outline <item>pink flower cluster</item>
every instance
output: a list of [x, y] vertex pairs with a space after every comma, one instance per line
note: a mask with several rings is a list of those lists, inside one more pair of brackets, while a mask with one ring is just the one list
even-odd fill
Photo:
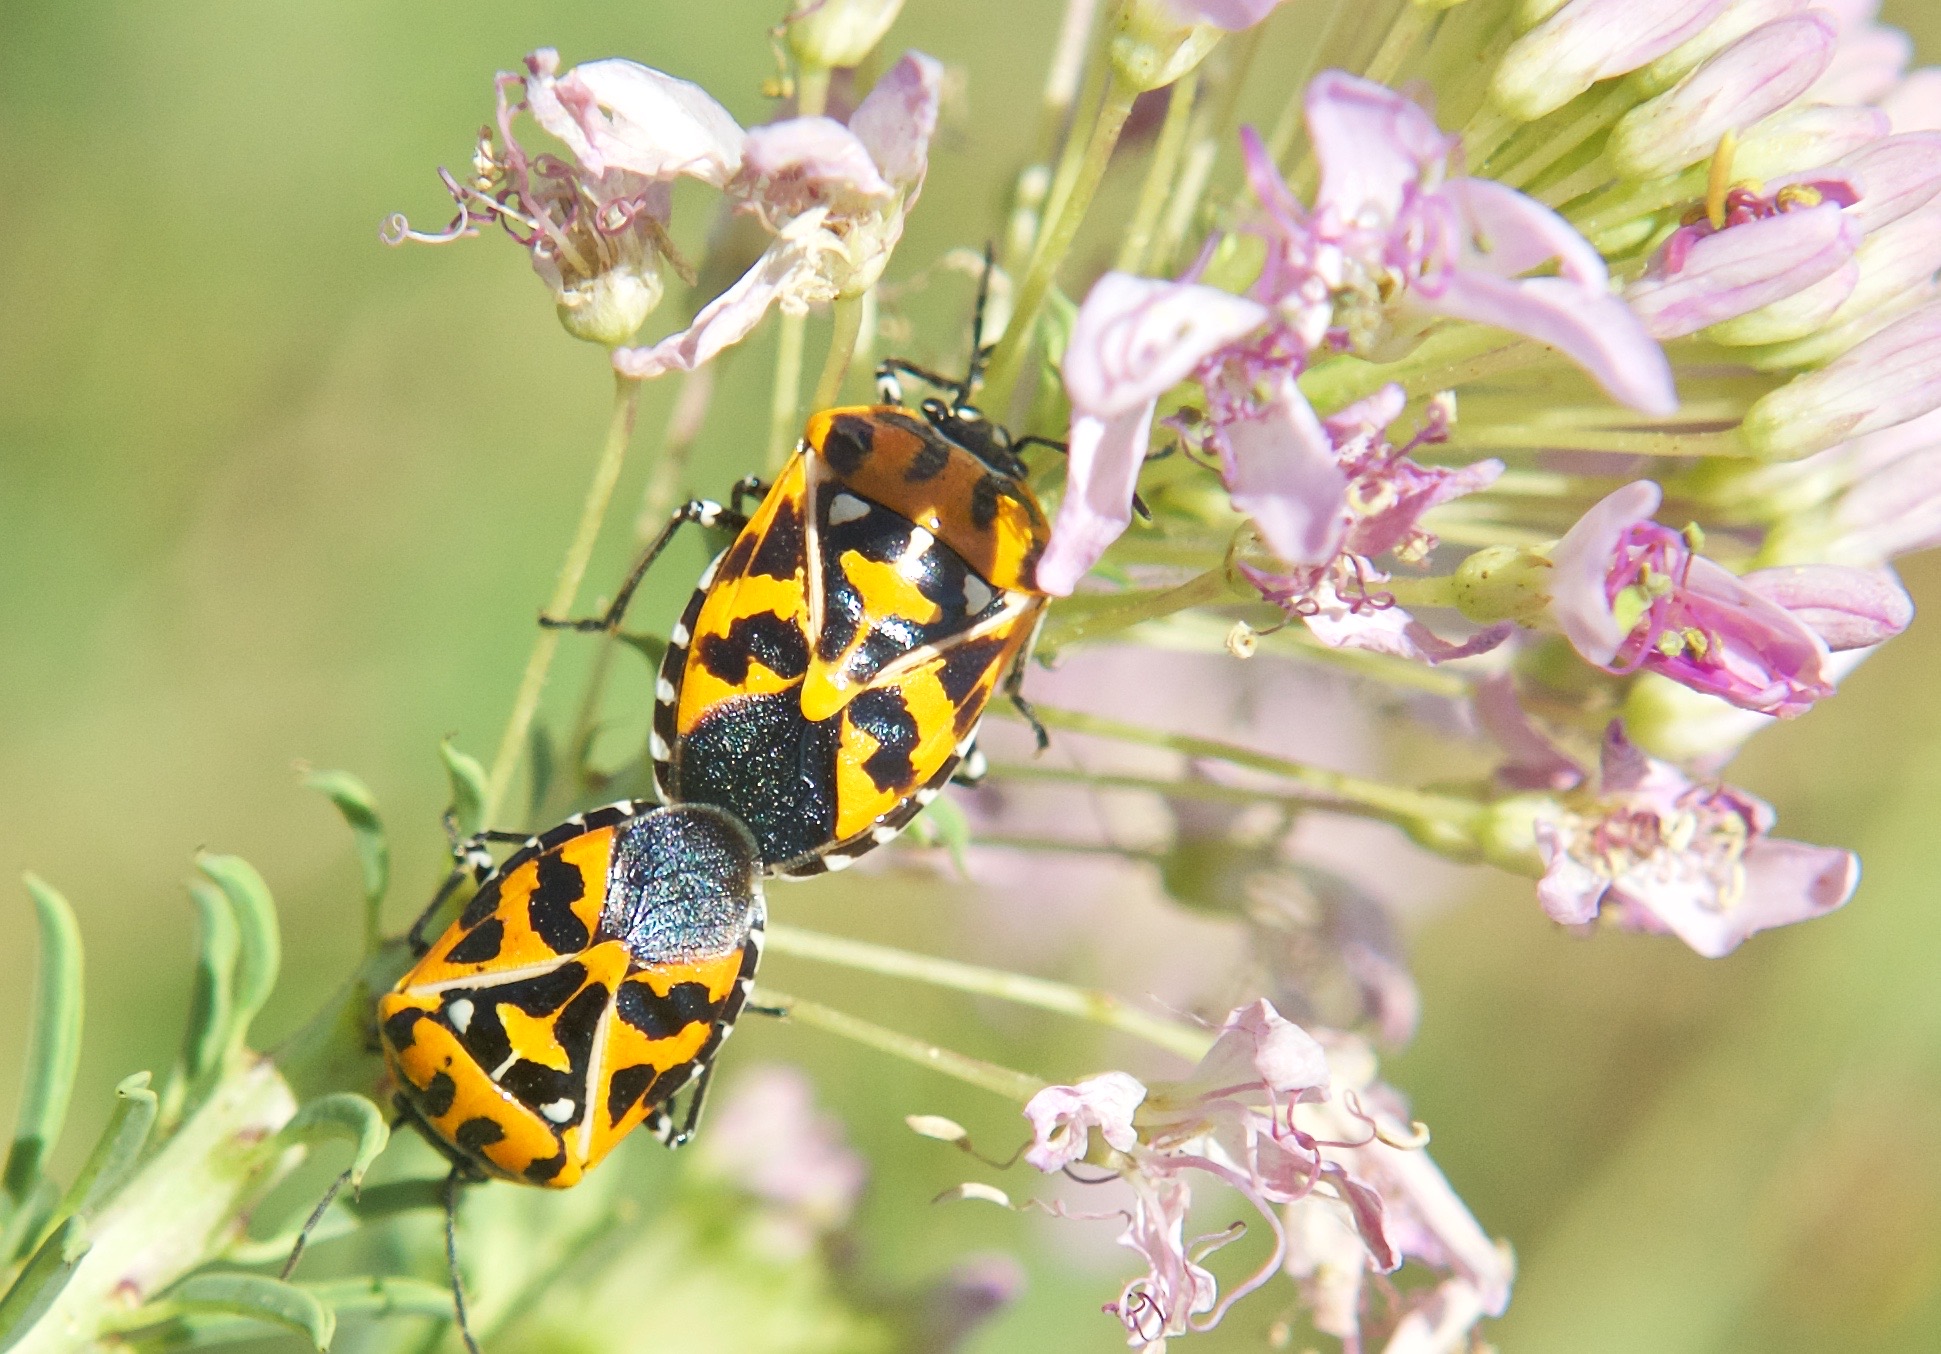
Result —
[[[1119, 1240], [1146, 1264], [1111, 1305], [1134, 1346], [1157, 1350], [1168, 1337], [1215, 1326], [1232, 1304], [1285, 1269], [1309, 1290], [1323, 1328], [1357, 1347], [1363, 1324], [1362, 1275], [1394, 1271], [1411, 1257], [1442, 1273], [1439, 1285], [1405, 1299], [1398, 1326], [1456, 1307], [1469, 1312], [1468, 1323], [1505, 1310], [1512, 1272], [1505, 1249], [1487, 1237], [1422, 1150], [1422, 1136], [1391, 1091], [1374, 1081], [1373, 1058], [1357, 1040], [1335, 1035], [1327, 1047], [1262, 1001], [1233, 1010], [1190, 1079], [1148, 1086], [1119, 1071], [1040, 1091], [1025, 1108], [1035, 1136], [1025, 1158], [1042, 1172], [1063, 1171], [1081, 1161], [1107, 1166], [1134, 1196]], [[1275, 1249], [1267, 1263], [1222, 1298], [1205, 1258], [1240, 1234], [1234, 1227], [1189, 1241], [1185, 1233], [1195, 1174], [1225, 1183], [1251, 1202], [1274, 1233]], [[1090, 1142], [1095, 1130], [1107, 1150], [1101, 1154]]]

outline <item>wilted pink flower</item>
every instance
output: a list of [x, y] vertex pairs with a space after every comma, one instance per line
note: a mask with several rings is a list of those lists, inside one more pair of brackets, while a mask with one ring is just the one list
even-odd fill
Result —
[[823, 116], [789, 119], [747, 132], [739, 168], [724, 187], [738, 209], [755, 216], [776, 235], [766, 251], [741, 278], [701, 310], [687, 329], [649, 346], [615, 351], [615, 370], [633, 378], [649, 378], [673, 369], [691, 370], [746, 337], [773, 305], [798, 314], [815, 304], [861, 294], [878, 281], [922, 187], [942, 82], [942, 67], [929, 57], [911, 51], [880, 79], [845, 125]]
[[[1553, 549], [1552, 618], [1584, 659], [1611, 672], [1655, 671], [1693, 689], [1716, 695], [1742, 708], [1782, 716], [1797, 715], [1834, 689], [1822, 666], [1830, 647], [1804, 618], [1763, 594], [1751, 579], [1741, 579], [1697, 554], [1693, 539], [1650, 520], [1662, 497], [1657, 485], [1643, 480], [1613, 492], [1587, 512]], [[1876, 584], [1862, 571], [1842, 569], [1814, 575], [1815, 586], [1830, 593], [1821, 604], [1837, 609], [1870, 608], [1859, 596], [1873, 593]]]
[[[727, 112], [698, 86], [629, 61], [610, 59], [585, 63], [559, 76], [557, 52], [541, 48], [526, 59], [527, 75], [497, 76], [496, 143], [490, 127], [482, 132], [469, 182], [439, 170], [459, 214], [442, 233], [415, 232], [401, 215], [390, 219], [383, 234], [388, 243], [441, 242], [477, 233], [481, 223], [496, 222], [529, 251], [534, 269], [554, 291], [561, 320], [571, 334], [612, 346], [629, 338], [662, 298], [664, 268], [674, 258], [667, 230], [673, 178], [688, 175], [720, 188], [740, 164], [743, 134]], [[574, 161], [527, 153], [514, 129], [514, 116], [528, 107], [541, 126], [573, 151]]]
[[1585, 924], [1604, 914], [1625, 930], [1675, 934], [1699, 954], [1713, 959], [1729, 953], [1754, 932], [1818, 917], [1843, 905], [1858, 882], [1858, 859], [1850, 852], [1769, 837], [1775, 816], [1769, 804], [1730, 786], [1695, 783], [1672, 765], [1649, 757], [1630, 743], [1615, 721], [1607, 731], [1596, 781], [1577, 800], [1536, 822], [1537, 845], [1547, 869], [1537, 889], [1546, 913], [1563, 924]]
[[1128, 1150], [1137, 1139], [1132, 1123], [1133, 1114], [1147, 1093], [1144, 1086], [1129, 1075], [1110, 1071], [1069, 1086], [1052, 1086], [1034, 1096], [1024, 1111], [1033, 1128], [1035, 1144], [1024, 1154], [1027, 1162], [1043, 1172], [1053, 1172], [1084, 1158], [1090, 1148], [1089, 1135], [1095, 1127], [1109, 1146], [1121, 1151]]
[[[1461, 1268], [1454, 1256], [1494, 1250], [1420, 1150], [1420, 1139], [1387, 1090], [1373, 1082], [1373, 1059], [1358, 1041], [1339, 1041], [1355, 1079], [1342, 1083], [1331, 1072], [1331, 1052], [1263, 1001], [1233, 1010], [1191, 1078], [1146, 1088], [1130, 1077], [1108, 1088], [1103, 1077], [1038, 1093], [1026, 1110], [1035, 1132], [1027, 1160], [1055, 1170], [1085, 1150], [1064, 1136], [1069, 1124], [1113, 1118], [1138, 1088], [1137, 1138], [1116, 1149], [1114, 1164], [1134, 1198], [1120, 1242], [1141, 1255], [1147, 1267], [1107, 1309], [1120, 1316], [1132, 1345], [1150, 1348], [1169, 1336], [1215, 1326], [1233, 1302], [1268, 1280], [1283, 1264], [1286, 1240], [1276, 1207], [1312, 1204], [1343, 1220], [1357, 1248], [1356, 1269], [1394, 1270], [1410, 1255], [1447, 1268]], [[1249, 1199], [1276, 1233], [1272, 1260], [1223, 1299], [1201, 1260], [1239, 1234], [1237, 1227], [1189, 1242], [1184, 1231], [1193, 1171], [1216, 1177]], [[1493, 1313], [1507, 1300], [1507, 1272], [1488, 1292]], [[1396, 1193], [1392, 1209], [1382, 1183]]]

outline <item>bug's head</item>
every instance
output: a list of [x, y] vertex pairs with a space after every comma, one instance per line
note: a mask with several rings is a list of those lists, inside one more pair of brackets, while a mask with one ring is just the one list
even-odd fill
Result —
[[923, 400], [919, 406], [926, 420], [944, 436], [971, 453], [994, 471], [1014, 479], [1023, 480], [1029, 471], [1014, 449], [1008, 429], [987, 419], [976, 407], [964, 402], [948, 402], [934, 397]]

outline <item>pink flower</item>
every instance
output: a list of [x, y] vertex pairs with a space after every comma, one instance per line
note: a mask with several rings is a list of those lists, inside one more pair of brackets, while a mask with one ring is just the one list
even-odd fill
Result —
[[1108, 273], [1095, 284], [1079, 311], [1061, 367], [1073, 410], [1067, 487], [1056, 518], [1051, 541], [1036, 570], [1039, 587], [1054, 595], [1067, 595], [1130, 522], [1132, 500], [1159, 396], [1182, 381], [1215, 352], [1261, 326], [1267, 318], [1264, 307], [1216, 289]]
[[1587, 924], [1603, 914], [1626, 930], [1674, 934], [1705, 958], [1723, 957], [1755, 932], [1820, 916], [1845, 904], [1858, 881], [1858, 859], [1850, 852], [1769, 837], [1776, 815], [1765, 802], [1729, 786], [1694, 783], [1671, 764], [1648, 757], [1629, 742], [1615, 721], [1606, 734], [1598, 776], [1575, 803], [1537, 820], [1537, 844], [1546, 868], [1537, 892], [1547, 914], [1563, 924]]
[[[1026, 1109], [1035, 1137], [1026, 1159], [1055, 1170], [1074, 1160], [1068, 1125], [1117, 1117], [1137, 1087], [1136, 1136], [1117, 1149], [1112, 1163], [1133, 1196], [1120, 1242], [1140, 1255], [1146, 1267], [1108, 1307], [1126, 1326], [1129, 1343], [1150, 1349], [1170, 1336], [1215, 1326], [1232, 1304], [1282, 1270], [1288, 1237], [1275, 1209], [1289, 1205], [1291, 1221], [1311, 1208], [1338, 1222], [1354, 1252], [1357, 1322], [1360, 1272], [1393, 1270], [1411, 1256], [1474, 1282], [1484, 1299], [1478, 1312], [1500, 1313], [1508, 1295], [1505, 1263], [1420, 1149], [1422, 1138], [1390, 1091], [1373, 1081], [1373, 1058], [1359, 1041], [1336, 1037], [1326, 1048], [1261, 1000], [1231, 1012], [1211, 1048], [1188, 1080], [1145, 1087], [1130, 1077], [1106, 1087], [1103, 1077], [1040, 1092]], [[1214, 1276], [1200, 1262], [1240, 1233], [1237, 1227], [1189, 1242], [1184, 1232], [1194, 1173], [1215, 1177], [1247, 1197], [1274, 1231], [1277, 1246], [1269, 1263], [1222, 1299]]]
[[[1587, 512], [1553, 549], [1552, 618], [1584, 659], [1611, 672], [1655, 671], [1693, 689], [1716, 695], [1742, 708], [1782, 716], [1797, 715], [1834, 689], [1823, 667], [1829, 646], [1802, 617], [1761, 593], [1758, 587], [1696, 554], [1692, 540], [1650, 520], [1662, 497], [1657, 485], [1642, 480], [1613, 492]], [[1821, 588], [1848, 581], [1864, 587], [1850, 570], [1816, 576]]]
[[[629, 61], [612, 59], [586, 63], [559, 77], [557, 52], [542, 48], [527, 58], [527, 76], [501, 73], [496, 80], [498, 138], [482, 133], [469, 182], [439, 170], [459, 212], [444, 232], [416, 232], [402, 216], [391, 217], [382, 235], [388, 243], [442, 242], [478, 233], [481, 223], [496, 222], [529, 252], [533, 268], [553, 290], [562, 322], [573, 335], [613, 347], [629, 338], [661, 300], [665, 264], [681, 268], [667, 235], [672, 179], [688, 175], [720, 188], [741, 163], [743, 133], [726, 111], [698, 86]], [[542, 127], [570, 148], [574, 161], [527, 153], [513, 127], [516, 114], [527, 107]], [[507, 97], [517, 87], [525, 97], [518, 103]]]
[[1941, 305], [1928, 304], [1903, 315], [1817, 371], [1808, 372], [1760, 398], [1744, 416], [1740, 435], [1754, 455], [1772, 459], [1789, 459], [1832, 446], [1838, 442], [1896, 426], [1941, 407]]
[[[1269, 266], [1254, 290], [1255, 298], [1283, 308], [1306, 301], [1317, 282], [1332, 296], [1336, 327], [1350, 332], [1386, 307], [1388, 292], [1400, 282], [1402, 309], [1493, 325], [1553, 346], [1585, 368], [1614, 398], [1647, 412], [1668, 414], [1676, 405], [1668, 362], [1620, 301], [1610, 294], [1603, 260], [1562, 217], [1531, 198], [1490, 180], [1445, 177], [1454, 144], [1422, 109], [1393, 91], [1335, 70], [1318, 75], [1306, 94], [1307, 119], [1323, 176], [1311, 219], [1302, 216], [1256, 142], [1249, 142], [1249, 177], [1268, 212]], [[1522, 276], [1554, 262], [1556, 276]]]
[[1498, 65], [1490, 87], [1492, 100], [1515, 118], [1529, 122], [1563, 106], [1597, 82], [1635, 70], [1657, 59], [1700, 32], [1728, 7], [1731, 0], [1575, 0], [1552, 7], [1543, 21], [1513, 42]]
[[1258, 25], [1286, 0], [1166, 0], [1182, 23], [1208, 23], [1228, 31], [1240, 31]]
[[[689, 327], [650, 346], [616, 350], [613, 364], [621, 374], [643, 380], [673, 369], [691, 370], [746, 337], [774, 305], [798, 314], [812, 305], [863, 293], [879, 279], [923, 184], [942, 80], [942, 67], [929, 57], [911, 51], [879, 81], [845, 125], [823, 117], [789, 119], [748, 132], [740, 164], [724, 188], [739, 209], [756, 217], [776, 235], [766, 251], [740, 279], [700, 310]], [[651, 132], [632, 129], [647, 142], [637, 153], [650, 156], [666, 152]]]
[[[1183, 432], [1219, 462], [1236, 507], [1253, 518], [1267, 547], [1288, 566], [1328, 565], [1340, 552], [1339, 518], [1350, 468], [1343, 465], [1294, 380], [1315, 353], [1366, 349], [1395, 327], [1408, 334], [1443, 316], [1501, 327], [1553, 346], [1582, 365], [1616, 397], [1648, 412], [1668, 413], [1676, 404], [1666, 359], [1623, 303], [1610, 294], [1603, 260], [1559, 215], [1524, 195], [1483, 179], [1443, 181], [1453, 144], [1421, 109], [1386, 88], [1333, 71], [1310, 84], [1305, 106], [1323, 177], [1312, 214], [1302, 209], [1250, 130], [1242, 142], [1269, 255], [1246, 300], [1191, 282], [1165, 282], [1107, 273], [1081, 305], [1062, 364], [1073, 412], [1068, 488], [1037, 580], [1053, 595], [1066, 595], [1124, 529], [1158, 398], [1190, 376], [1201, 384], [1207, 406]], [[1395, 498], [1398, 541], [1430, 500], [1481, 486], [1476, 473], [1463, 482], [1427, 477]], [[1555, 276], [1522, 276], [1554, 262]]]

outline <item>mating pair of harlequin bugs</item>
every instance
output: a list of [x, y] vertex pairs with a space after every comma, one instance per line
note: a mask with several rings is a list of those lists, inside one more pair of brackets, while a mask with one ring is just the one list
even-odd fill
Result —
[[[697, 500], [684, 505], [640, 559], [603, 617], [545, 624], [614, 630], [642, 578], [682, 525], [728, 526], [737, 537], [707, 568], [672, 635], [657, 682], [650, 748], [663, 806], [632, 800], [570, 818], [492, 868], [487, 834], [462, 845], [460, 865], [411, 934], [421, 959], [378, 1004], [380, 1042], [398, 1086], [398, 1107], [454, 1162], [453, 1180], [488, 1177], [567, 1188], [640, 1124], [674, 1146], [696, 1125], [713, 1057], [746, 1003], [761, 948], [763, 874], [798, 879], [841, 867], [894, 836], [966, 765], [985, 706], [1000, 682], [1044, 741], [1017, 688], [1046, 601], [1034, 573], [1050, 531], [1011, 438], [968, 404], [978, 367], [954, 384], [895, 360], [878, 372], [884, 403], [818, 412], [772, 488], [743, 480], [727, 506]], [[469, 872], [480, 884], [460, 916], [427, 948], [419, 933]], [[904, 407], [897, 374], [923, 379], [954, 396]], [[688, 1085], [695, 1087], [677, 1130], [671, 1102]]]

